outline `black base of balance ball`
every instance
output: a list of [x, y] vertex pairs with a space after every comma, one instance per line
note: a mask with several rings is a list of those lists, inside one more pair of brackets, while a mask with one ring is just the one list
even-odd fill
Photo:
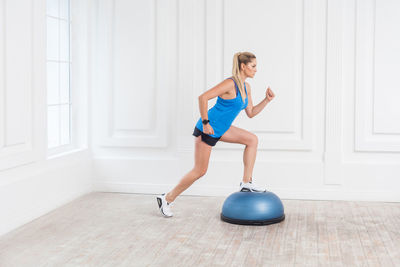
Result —
[[229, 223], [245, 225], [267, 225], [281, 222], [285, 219], [284, 208], [282, 203], [279, 197], [273, 193], [268, 191], [263, 193], [253, 192], [236, 192], [227, 197], [223, 205], [221, 215], [221, 220]]

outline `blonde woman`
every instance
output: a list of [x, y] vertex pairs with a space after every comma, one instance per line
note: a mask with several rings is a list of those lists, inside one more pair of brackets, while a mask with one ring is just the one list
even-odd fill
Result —
[[[169, 192], [156, 197], [159, 208], [163, 216], [170, 217], [173, 215], [170, 208], [176, 198], [199, 178], [205, 175], [207, 169], [212, 148], [219, 141], [242, 144], [245, 145], [243, 158], [244, 166], [244, 171], [243, 178], [240, 184], [240, 191], [262, 192], [267, 190], [259, 188], [252, 183], [252, 174], [257, 152], [258, 139], [256, 135], [250, 132], [232, 125], [232, 123], [243, 108], [248, 117], [252, 118], [262, 111], [264, 108], [275, 96], [269, 86], [266, 91], [266, 97], [257, 105], [253, 107], [250, 85], [244, 80], [254, 77], [257, 70], [257, 65], [256, 56], [249, 52], [239, 52], [234, 55], [233, 62], [232, 77], [228, 78], [199, 96], [199, 107], [201, 116], [196, 125], [193, 134], [195, 137], [195, 165], [193, 169], [185, 175], [175, 187]], [[208, 100], [218, 97], [215, 105], [208, 111]]]

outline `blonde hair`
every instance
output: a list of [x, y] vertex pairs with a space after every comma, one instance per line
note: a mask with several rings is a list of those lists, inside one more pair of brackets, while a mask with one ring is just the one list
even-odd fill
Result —
[[236, 54], [235, 52], [233, 59], [232, 76], [239, 88], [239, 89], [243, 102], [245, 101], [246, 94], [245, 92], [243, 83], [240, 76], [240, 69], [241, 63], [244, 63], [246, 66], [253, 58], [257, 58], [256, 57], [253, 53], [249, 52], [237, 52]]

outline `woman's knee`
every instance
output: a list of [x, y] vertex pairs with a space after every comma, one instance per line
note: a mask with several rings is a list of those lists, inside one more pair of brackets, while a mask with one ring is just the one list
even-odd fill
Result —
[[198, 178], [200, 178], [205, 175], [207, 171], [207, 167], [200, 167], [196, 168], [196, 166], [193, 170], [195, 174]]
[[247, 145], [252, 146], [257, 146], [258, 144], [258, 137], [254, 134], [250, 134], [248, 138], [248, 140]]

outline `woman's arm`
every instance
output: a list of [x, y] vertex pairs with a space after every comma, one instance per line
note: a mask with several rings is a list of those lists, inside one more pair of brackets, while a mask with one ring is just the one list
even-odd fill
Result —
[[225, 93], [231, 90], [235, 87], [233, 80], [229, 79], [226, 79], [214, 87], [208, 90], [202, 94], [198, 97], [199, 103], [199, 107], [202, 120], [208, 119], [208, 102], [209, 100]]
[[251, 88], [249, 84], [247, 82], [246, 85], [248, 96], [248, 105], [245, 110], [248, 117], [251, 118], [252, 118], [262, 111], [264, 108], [275, 96], [271, 89], [270, 90], [269, 86], [266, 92], [266, 96], [258, 105], [254, 106], [253, 105], [251, 95]]

